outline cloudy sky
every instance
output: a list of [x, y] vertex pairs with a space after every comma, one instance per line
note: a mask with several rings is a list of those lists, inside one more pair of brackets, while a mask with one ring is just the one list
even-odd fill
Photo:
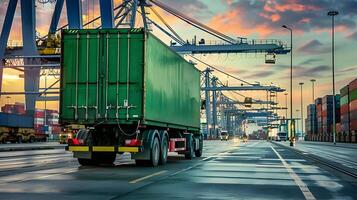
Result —
[[[310, 78], [317, 79], [316, 97], [332, 93], [331, 88], [331, 18], [327, 16], [327, 12], [332, 9], [338, 10], [340, 14], [336, 18], [336, 85], [338, 90], [357, 77], [357, 63], [356, 59], [357, 53], [357, 0], [218, 0], [160, 0], [172, 7], [210, 26], [215, 29], [232, 37], [245, 37], [249, 39], [279, 39], [286, 43], [290, 42], [290, 32], [280, 27], [285, 24], [294, 30], [293, 48], [294, 52], [294, 105], [294, 111], [300, 108], [300, 95], [299, 82], [304, 82], [304, 103], [312, 103]], [[218, 55], [198, 55], [197, 57], [238, 77], [251, 82], [256, 81], [267, 84], [273, 83], [285, 88], [289, 88], [289, 75], [290, 55], [278, 55], [276, 65], [264, 65], [264, 54], [236, 54], [232, 55], [220, 54]], [[215, 39], [191, 27], [157, 8], [156, 9], [183, 38], [190, 40], [195, 36], [209, 40]], [[47, 31], [54, 5], [37, 5], [37, 31], [43, 36]], [[86, 22], [99, 14], [97, 0], [89, 0], [89, 4], [83, 0], [83, 18]], [[14, 90], [14, 82], [17, 87], [22, 87], [17, 72], [6, 70], [4, 76], [6, 80], [2, 90]], [[15, 21], [11, 35], [11, 43], [21, 43], [20, 9], [18, 7]], [[2, 27], [8, 0], [2, 0], [0, 7], [0, 26]], [[215, 73], [223, 82], [227, 82], [231, 85], [241, 84], [221, 74]], [[244, 93], [246, 95], [262, 99], [265, 97], [265, 93], [258, 94]], [[165, 42], [170, 41], [156, 30], [153, 31]], [[66, 24], [65, 11], [60, 24]], [[13, 97], [13, 101], [23, 101], [22, 97]], [[284, 97], [280, 95], [279, 101], [284, 105]], [[240, 97], [228, 93], [232, 97], [236, 98]], [[51, 104], [55, 109], [58, 104]], [[201, 70], [205, 66], [198, 65]], [[115, 1], [116, 6], [121, 1]], [[93, 11], [93, 2], [96, 4]]]

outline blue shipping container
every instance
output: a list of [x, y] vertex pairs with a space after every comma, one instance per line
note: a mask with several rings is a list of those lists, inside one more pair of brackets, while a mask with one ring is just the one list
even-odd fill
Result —
[[25, 115], [21, 115], [6, 113], [0, 113], [0, 126], [7, 127], [12, 127], [29, 128], [33, 128], [33, 117]]

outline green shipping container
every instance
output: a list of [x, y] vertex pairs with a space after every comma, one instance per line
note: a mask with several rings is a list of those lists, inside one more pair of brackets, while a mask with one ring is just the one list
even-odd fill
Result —
[[350, 91], [349, 99], [350, 101], [351, 102], [357, 99], [357, 89]]
[[145, 32], [141, 29], [103, 29], [99, 30], [63, 30], [62, 35], [62, 67], [60, 113], [61, 124], [76, 123], [91, 126], [98, 124], [118, 124], [135, 125], [139, 122], [146, 125], [199, 131], [200, 123], [200, 72], [192, 65], [150, 33]]
[[341, 97], [348, 95], [349, 89], [349, 85], [346, 85], [346, 86], [340, 89], [340, 93]]
[[342, 107], [343, 104], [344, 105], [349, 104], [349, 96], [348, 95], [346, 96], [341, 97], [340, 103]]

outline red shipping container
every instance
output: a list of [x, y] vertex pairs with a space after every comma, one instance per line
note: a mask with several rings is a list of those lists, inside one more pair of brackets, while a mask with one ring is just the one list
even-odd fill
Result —
[[357, 110], [357, 99], [355, 100], [354, 100], [349, 103], [350, 111], [354, 111]]
[[352, 91], [357, 88], [357, 77], [356, 79], [349, 83], [349, 91]]
[[357, 120], [351, 120], [350, 124], [350, 128], [352, 132], [353, 131], [357, 132]]
[[349, 104], [344, 104], [346, 105], [342, 105], [340, 109], [341, 113], [341, 115], [349, 112]]
[[357, 120], [357, 110], [353, 111], [351, 111], [349, 117], [350, 115], [350, 121], [355, 120]]
[[341, 123], [336, 123], [336, 131], [337, 133], [341, 132]]

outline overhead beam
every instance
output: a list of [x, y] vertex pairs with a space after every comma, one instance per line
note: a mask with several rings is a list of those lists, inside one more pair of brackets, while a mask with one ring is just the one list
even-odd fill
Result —
[[82, 17], [82, 5], [81, 0], [66, 0], [67, 16], [69, 29], [82, 29], [83, 24]]
[[113, 1], [111, 0], [99, 0], [100, 4], [101, 22], [101, 27], [104, 28], [113, 28], [114, 26], [114, 21], [113, 14], [114, 16], [113, 9]]

